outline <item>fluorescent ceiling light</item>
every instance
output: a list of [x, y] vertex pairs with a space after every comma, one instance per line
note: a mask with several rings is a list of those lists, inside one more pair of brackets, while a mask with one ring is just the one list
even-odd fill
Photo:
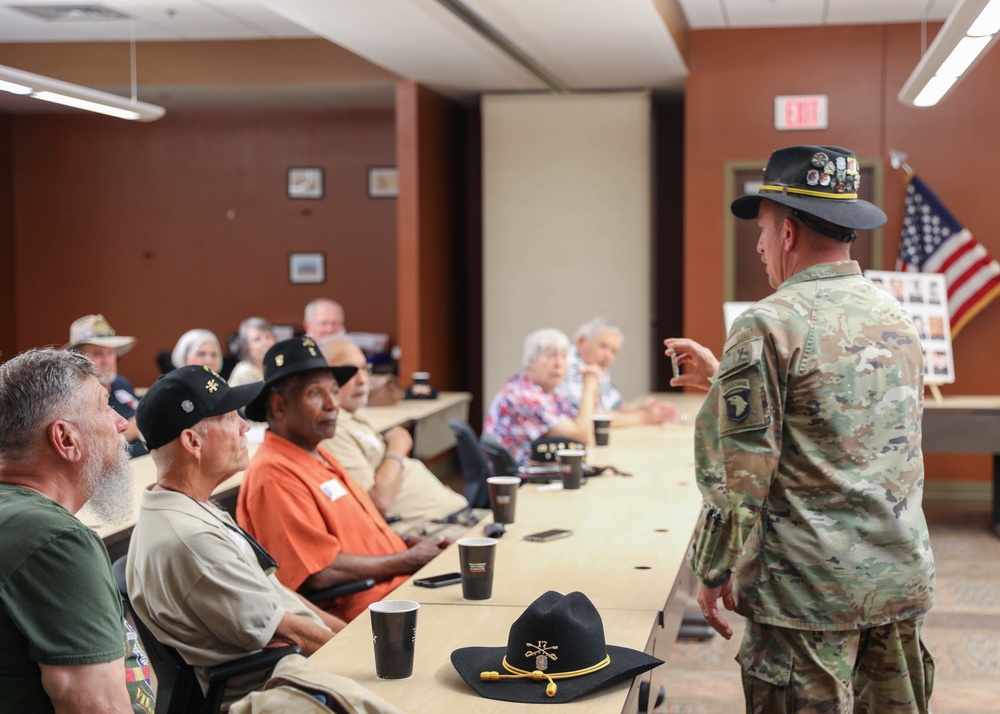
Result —
[[905, 104], [922, 107], [931, 106], [939, 102], [960, 77], [990, 48], [1000, 35], [1000, 0], [960, 0], [898, 94], [899, 101]]
[[131, 99], [114, 94], [82, 86], [0, 65], [0, 90], [20, 94], [47, 101], [130, 120], [148, 122], [157, 120], [165, 114], [165, 109], [159, 106]]

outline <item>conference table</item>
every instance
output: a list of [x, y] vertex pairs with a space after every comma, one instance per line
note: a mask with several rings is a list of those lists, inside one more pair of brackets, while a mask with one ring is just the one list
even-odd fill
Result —
[[[412, 429], [414, 444], [413, 456], [425, 460], [438, 456], [454, 446], [454, 438], [447, 426], [447, 421], [454, 418], [467, 420], [471, 394], [467, 392], [442, 392], [436, 399], [418, 400], [403, 400], [392, 406], [364, 408], [363, 413], [376, 429], [383, 432], [393, 427], [402, 426]], [[133, 472], [133, 515], [127, 522], [116, 524], [105, 523], [86, 506], [76, 514], [79, 519], [99, 534], [113, 559], [126, 552], [131, 532], [134, 526], [142, 493], [156, 481], [156, 469], [151, 456], [145, 455], [131, 460], [130, 464]], [[234, 498], [242, 482], [243, 472], [239, 472], [220, 484], [213, 493], [213, 498], [223, 502]], [[262, 440], [266, 425], [255, 424], [248, 434], [249, 447], [251, 458]]]
[[992, 528], [1000, 536], [1000, 396], [948, 396], [937, 402], [929, 398], [925, 399], [923, 422], [923, 452], [928, 453], [983, 453], [992, 454], [993, 463], [992, 474], [993, 487], [992, 494]]
[[[354, 679], [407, 712], [517, 712], [538, 709], [546, 704], [518, 704], [479, 698], [461, 679], [449, 661], [452, 650], [467, 646], [505, 647], [510, 625], [537, 598], [549, 589], [565, 594], [578, 590], [587, 595], [601, 613], [608, 644], [630, 647], [666, 659], [676, 637], [692, 578], [684, 558], [702, 503], [695, 480], [693, 456], [693, 416], [703, 395], [670, 395], [682, 415], [679, 423], [612, 430], [608, 447], [590, 447], [587, 459], [592, 466], [610, 466], [629, 475], [618, 475], [608, 469], [576, 491], [528, 483], [518, 490], [515, 521], [498, 541], [492, 598], [487, 601], [463, 601], [461, 584], [432, 589], [413, 586], [413, 579], [459, 570], [458, 547], [454, 543], [388, 597], [419, 601], [414, 675], [406, 680], [380, 680], [375, 677], [370, 622], [366, 613], [357, 618], [310, 659], [320, 667]], [[649, 683], [651, 706], [666, 676], [664, 664], [628, 683], [573, 701], [572, 712], [638, 711], [641, 683]], [[553, 528], [572, 529], [572, 536], [544, 543], [525, 541], [524, 535]], [[468, 536], [482, 536], [489, 517], [469, 531]]]

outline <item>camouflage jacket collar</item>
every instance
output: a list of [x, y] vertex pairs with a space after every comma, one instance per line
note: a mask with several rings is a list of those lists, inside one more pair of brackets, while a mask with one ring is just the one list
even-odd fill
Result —
[[843, 277], [858, 276], [862, 274], [858, 261], [848, 260], [814, 265], [791, 276], [780, 286], [779, 290], [798, 283], [809, 281]]

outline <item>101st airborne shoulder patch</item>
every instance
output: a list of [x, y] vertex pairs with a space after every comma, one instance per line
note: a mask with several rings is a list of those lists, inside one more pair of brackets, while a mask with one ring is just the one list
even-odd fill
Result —
[[735, 379], [725, 383], [723, 390], [723, 399], [726, 405], [726, 414], [731, 422], [744, 422], [751, 413], [750, 406], [751, 388], [749, 379]]
[[770, 424], [770, 416], [764, 386], [763, 364], [762, 360], [763, 338], [753, 336], [748, 329], [728, 340], [726, 351], [721, 360], [717, 375], [719, 395], [722, 405], [719, 411], [718, 426], [720, 436], [763, 428]]

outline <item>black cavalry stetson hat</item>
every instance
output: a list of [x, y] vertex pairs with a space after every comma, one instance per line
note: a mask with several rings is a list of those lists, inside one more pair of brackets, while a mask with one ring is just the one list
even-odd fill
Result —
[[481, 696], [495, 700], [529, 703], [563, 703], [632, 678], [661, 664], [661, 660], [636, 650], [606, 644], [603, 623], [597, 610], [588, 597], [579, 591], [565, 595], [549, 590], [533, 602], [510, 627], [507, 647], [465, 647], [452, 652], [451, 661], [463, 680]]
[[884, 212], [872, 203], [858, 198], [860, 182], [859, 166], [856, 156], [847, 149], [829, 146], [794, 146], [773, 151], [764, 172], [763, 183], [757, 193], [736, 198], [731, 205], [731, 212], [740, 219], [753, 219], [757, 217], [761, 199], [767, 199], [847, 229], [874, 229], [884, 224], [887, 218]]
[[140, 401], [136, 411], [136, 424], [148, 449], [156, 449], [176, 439], [184, 429], [191, 428], [205, 418], [222, 415], [244, 407], [260, 393], [263, 384], [259, 382], [234, 387], [230, 387], [222, 377], [206, 366], [184, 366], [160, 376], [148, 390]]
[[331, 372], [338, 385], [343, 385], [355, 375], [357, 368], [353, 366], [330, 367], [312, 338], [307, 336], [284, 340], [273, 345], [266, 353], [263, 362], [264, 379], [262, 392], [246, 408], [245, 413], [249, 419], [260, 422], [265, 421], [267, 401], [272, 385], [293, 375], [309, 371], [324, 370]]

